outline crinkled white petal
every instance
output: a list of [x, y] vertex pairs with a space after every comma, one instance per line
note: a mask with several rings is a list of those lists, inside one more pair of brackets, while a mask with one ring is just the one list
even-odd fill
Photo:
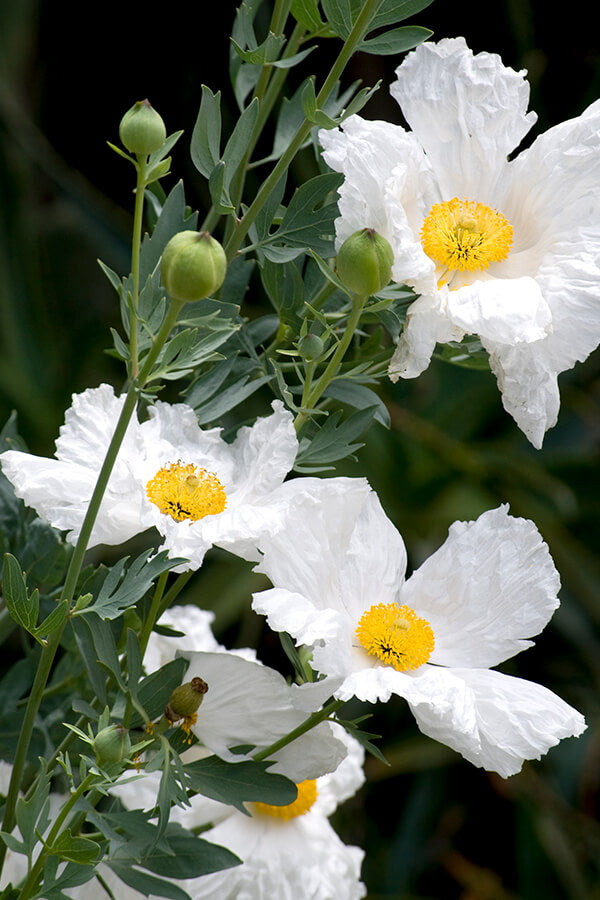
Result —
[[424, 294], [411, 304], [408, 310], [406, 325], [390, 362], [388, 373], [390, 378], [394, 383], [399, 377], [408, 378], [415, 378], [428, 367], [437, 342], [461, 341], [465, 334], [462, 328], [452, 322], [446, 313], [445, 295], [442, 291], [431, 294]]
[[507, 505], [483, 513], [475, 522], [454, 522], [445, 543], [423, 563], [406, 582], [399, 601], [409, 606], [430, 623], [435, 637], [435, 648], [429, 662], [447, 666], [488, 667], [496, 665], [531, 645], [529, 638], [541, 633], [559, 604], [560, 579], [547, 547], [532, 521], [509, 516]]
[[362, 745], [339, 725], [334, 724], [334, 734], [343, 742], [347, 749], [347, 754], [335, 770], [317, 779], [317, 797], [310, 811], [328, 817], [347, 799], [353, 796], [365, 782], [364, 768], [365, 752]]
[[275, 400], [272, 404], [273, 412], [271, 416], [258, 418], [253, 426], [244, 426], [238, 432], [232, 447], [232, 453], [237, 475], [238, 493], [236, 502], [250, 502], [257, 497], [264, 497], [279, 487], [293, 466], [298, 449], [298, 442], [293, 422], [293, 416], [283, 405], [281, 401]]
[[412, 689], [414, 678], [389, 666], [381, 664], [375, 658], [370, 666], [367, 660], [362, 667], [357, 667], [349, 673], [335, 693], [336, 698], [347, 701], [355, 697], [364, 702], [387, 702], [394, 693], [406, 698], [407, 693]]
[[[333, 693], [340, 681], [324, 681], [299, 687], [289, 686], [281, 675], [272, 669], [229, 653], [188, 653], [183, 654], [191, 661], [185, 679], [201, 676], [207, 683], [209, 688], [198, 711], [198, 718], [193, 730], [200, 741], [213, 752], [227, 761], [240, 761], [269, 746], [298, 726]], [[334, 736], [329, 723], [322, 723], [273, 755], [277, 762], [270, 770], [287, 775], [297, 782], [334, 770], [346, 754], [345, 745]], [[233, 754], [229, 748], [252, 743], [256, 749], [249, 755]]]
[[557, 423], [560, 401], [557, 376], [558, 370], [548, 358], [549, 338], [544, 341], [509, 346], [486, 341], [485, 346], [489, 353], [490, 368], [495, 375], [501, 392], [503, 406], [536, 449], [541, 449], [545, 432]]
[[473, 54], [461, 37], [422, 44], [408, 55], [396, 71], [397, 79], [390, 89], [412, 129], [424, 149], [437, 180], [444, 200], [457, 196], [489, 203], [495, 180], [506, 164], [507, 156], [516, 148], [538, 117], [532, 112], [526, 113], [529, 99], [529, 87], [523, 73], [504, 66], [499, 56], [487, 53]]
[[[123, 405], [123, 398], [116, 398], [109, 384], [72, 396], [72, 406], [67, 412], [56, 443], [58, 459], [47, 459], [19, 451], [8, 451], [0, 455], [3, 472], [13, 485], [17, 495], [38, 512], [39, 516], [58, 529], [69, 532], [67, 538], [72, 543], [76, 543], [103, 460]], [[133, 418], [129, 425], [108, 484], [91, 536], [89, 547], [100, 543], [115, 544], [125, 541], [140, 531], [140, 511], [143, 501], [143, 492], [135, 477], [135, 464], [144, 451], [137, 421]]]
[[338, 572], [344, 561], [356, 520], [371, 491], [367, 481], [359, 478], [303, 478], [290, 481], [283, 487], [280, 495], [286, 504], [280, 529], [276, 533], [263, 536], [258, 544], [263, 557], [256, 570], [267, 575], [273, 584], [305, 596], [315, 605], [323, 607], [336, 606], [329, 600], [339, 596]]
[[531, 276], [512, 279], [495, 279], [477, 282], [459, 289], [448, 291], [446, 295], [446, 313], [453, 324], [468, 334], [478, 334], [482, 340], [488, 339], [508, 344], [528, 343], [542, 339], [546, 336], [552, 321], [552, 315], [537, 283]]
[[264, 900], [272, 898], [283, 900], [357, 900], [366, 895], [365, 887], [360, 881], [360, 869], [364, 853], [359, 848], [347, 846], [341, 842], [325, 817], [309, 813], [285, 822], [271, 821], [265, 816], [248, 818], [237, 812], [203, 835], [206, 839], [227, 847], [243, 859], [244, 865], [185, 882], [185, 888], [194, 900], [217, 897], [221, 900]]
[[426, 665], [416, 680], [422, 695], [418, 698], [414, 692], [407, 699], [421, 731], [454, 749], [475, 765], [507, 777], [518, 772], [526, 759], [538, 759], [563, 738], [580, 735], [586, 727], [583, 717], [554, 693], [538, 684], [485, 669], [448, 669]]

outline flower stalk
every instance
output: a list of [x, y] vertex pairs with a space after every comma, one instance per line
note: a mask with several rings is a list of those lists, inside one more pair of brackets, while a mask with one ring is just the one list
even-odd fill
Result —
[[267, 759], [282, 748], [286, 746], [325, 720], [330, 719], [333, 714], [344, 705], [345, 701], [339, 700], [333, 700], [320, 710], [313, 713], [302, 723], [286, 735], [263, 750], [258, 752], [252, 756], [253, 760], [258, 762]]

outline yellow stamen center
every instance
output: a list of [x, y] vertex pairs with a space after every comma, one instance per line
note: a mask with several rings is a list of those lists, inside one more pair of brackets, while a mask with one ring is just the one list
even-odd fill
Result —
[[433, 205], [423, 224], [421, 235], [422, 244], [426, 254], [446, 269], [464, 271], [474, 271], [487, 269], [490, 263], [504, 260], [508, 255], [513, 239], [513, 229], [509, 221], [500, 213], [481, 203], [455, 198], [449, 201]]
[[415, 669], [427, 662], [434, 648], [434, 636], [432, 628], [426, 620], [417, 616], [411, 607], [390, 603], [374, 605], [362, 615], [359, 621], [356, 634], [361, 644], [368, 652], [399, 671]]
[[148, 499], [156, 505], [163, 514], [169, 515], [176, 521], [190, 520], [196, 521], [206, 516], [221, 513], [226, 507], [227, 498], [223, 486], [215, 474], [190, 464], [184, 464], [180, 461], [163, 466], [147, 484], [146, 491]]
[[296, 800], [289, 804], [284, 806], [271, 805], [258, 802], [253, 804], [255, 811], [262, 814], [281, 819], [286, 821], [304, 814], [311, 808], [317, 797], [317, 791], [316, 780], [305, 780], [297, 785], [298, 793]]

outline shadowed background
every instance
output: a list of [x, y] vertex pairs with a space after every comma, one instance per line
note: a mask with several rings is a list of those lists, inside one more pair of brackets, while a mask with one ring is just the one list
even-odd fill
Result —
[[[471, 767], [452, 752], [420, 735], [405, 704], [396, 699], [376, 711], [366, 728], [384, 735], [380, 744], [392, 766], [368, 759], [368, 786], [337, 815], [336, 823], [344, 840], [364, 846], [368, 855], [363, 871], [371, 898], [418, 900], [599, 899], [600, 830], [597, 824], [600, 748], [598, 718], [600, 586], [599, 527], [600, 350], [585, 363], [560, 377], [562, 406], [558, 426], [547, 434], [543, 451], [535, 452], [502, 408], [494, 378], [486, 371], [465, 370], [436, 360], [419, 380], [381, 387], [392, 416], [392, 430], [372, 426], [357, 462], [338, 467], [338, 474], [366, 475], [407, 542], [411, 567], [415, 567], [442, 542], [453, 520], [472, 518], [504, 501], [514, 514], [533, 519], [549, 545], [562, 578], [562, 606], [534, 648], [501, 667], [503, 671], [542, 682], [586, 714], [590, 727], [582, 739], [567, 741], [508, 782]], [[137, 4], [107, 2], [84, 15], [80, 4], [23, 0], [0, 7], [0, 421], [17, 408], [21, 431], [32, 451], [49, 456], [71, 394], [107, 380], [119, 388], [123, 371], [103, 352], [110, 344], [109, 327], [120, 327], [115, 295], [96, 264], [97, 257], [122, 274], [129, 270], [133, 170], [105, 145], [117, 139], [119, 118], [137, 100], [147, 96], [165, 119], [169, 132], [184, 128], [165, 187], [183, 178], [189, 204], [202, 210], [208, 202], [204, 183], [189, 161], [188, 144], [198, 109], [202, 82], [224, 92], [232, 121], [235, 114], [227, 77], [228, 36], [235, 5], [171, 2], [159, 18], [143, 16]], [[506, 65], [530, 70], [531, 106], [540, 118], [531, 135], [578, 113], [600, 95], [599, 54], [576, 3], [570, 7], [578, 26], [548, 16], [546, 4], [499, 0], [492, 6], [436, 3], [408, 22], [433, 28], [435, 38], [465, 35], [470, 48], [500, 53]], [[184, 600], [216, 609], [218, 635], [231, 646], [261, 642], [263, 660], [284, 665], [277, 641], [248, 609], [249, 593], [265, 584], [246, 564], [224, 553], [213, 553], [200, 576], [191, 582]], [[386, 88], [399, 60], [356, 55], [344, 80], [384, 81], [363, 116], [403, 121]], [[316, 172], [314, 159], [306, 151], [292, 168], [297, 184]], [[310, 62], [325, 67], [340, 42], [324, 40]], [[250, 291], [245, 315], [264, 313], [264, 298]], [[256, 415], [266, 412], [269, 396], [257, 394], [248, 408]]]

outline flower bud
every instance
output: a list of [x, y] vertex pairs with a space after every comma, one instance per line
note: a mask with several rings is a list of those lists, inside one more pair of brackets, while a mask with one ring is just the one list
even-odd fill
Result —
[[202, 678], [198, 677], [194, 677], [190, 682], [181, 685], [174, 690], [165, 709], [165, 716], [170, 722], [175, 722], [182, 718], [187, 719], [194, 717], [203, 699], [204, 695], [208, 690], [208, 686]]
[[393, 251], [388, 241], [371, 228], [366, 228], [356, 232], [344, 241], [337, 257], [337, 274], [346, 287], [358, 295], [366, 297], [376, 293], [386, 286], [391, 278], [391, 269], [393, 261]]
[[315, 334], [309, 333], [301, 338], [297, 346], [298, 350], [304, 359], [310, 362], [311, 361], [319, 359], [323, 352], [324, 348], [324, 343], [321, 337]]
[[120, 762], [129, 758], [131, 750], [131, 741], [127, 730], [121, 726], [113, 724], [106, 727], [99, 731], [93, 742], [93, 747], [98, 765], [103, 767]]
[[134, 154], [147, 155], [159, 149], [166, 140], [166, 128], [161, 116], [153, 109], [147, 98], [145, 100], [136, 102], [122, 118], [119, 128], [119, 136], [125, 148]]
[[223, 283], [226, 274], [227, 262], [223, 247], [207, 232], [182, 231], [175, 235], [167, 244], [163, 253], [161, 263], [161, 276], [163, 284], [171, 297], [178, 301], [189, 302], [203, 299], [214, 293]]

